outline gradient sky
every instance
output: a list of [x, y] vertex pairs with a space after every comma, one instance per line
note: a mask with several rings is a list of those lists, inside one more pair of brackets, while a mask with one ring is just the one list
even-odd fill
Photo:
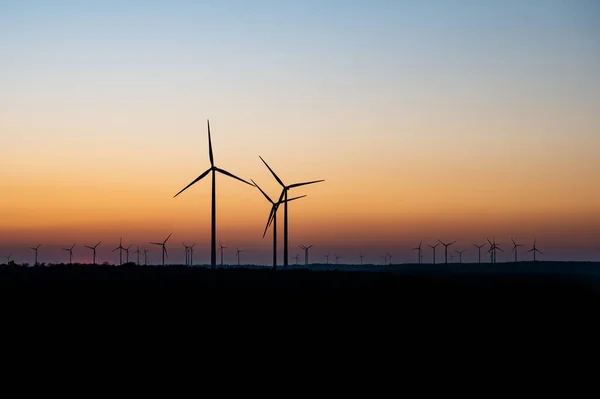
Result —
[[[0, 255], [13, 254], [17, 262], [33, 262], [33, 252], [26, 248], [42, 243], [41, 261], [68, 261], [68, 253], [59, 249], [76, 243], [75, 260], [89, 261], [92, 252], [82, 247], [103, 240], [98, 253], [99, 261], [118, 262], [117, 241], [151, 248], [152, 262], [159, 262], [159, 248], [147, 245], [172, 233], [170, 262], [183, 262], [183, 242], [197, 242], [195, 261], [207, 264], [210, 258], [210, 180], [202, 181], [175, 200], [172, 196], [209, 167], [206, 122], [210, 118], [216, 165], [260, 185], [275, 198], [280, 189], [258, 157], [263, 156], [286, 183], [325, 178], [326, 182], [298, 189], [292, 194], [308, 196], [290, 205], [290, 258], [296, 255], [298, 244], [314, 244], [310, 261], [321, 261], [326, 252], [336, 252], [348, 263], [358, 262], [359, 250], [366, 254], [365, 262], [379, 262], [386, 251], [394, 253], [394, 263], [416, 260], [413, 248], [420, 241], [459, 240], [454, 249], [466, 248], [464, 261], [476, 260], [475, 244], [493, 236], [508, 250], [511, 236], [530, 248], [534, 235], [547, 260], [600, 260], [600, 3], [594, 0], [466, 1], [27, 1], [0, 1]], [[256, 189], [219, 175], [217, 179], [217, 239], [227, 246], [225, 262], [235, 262], [235, 247], [243, 248], [242, 262], [269, 264], [272, 238], [262, 234], [270, 206]], [[281, 263], [283, 235], [279, 241]]]

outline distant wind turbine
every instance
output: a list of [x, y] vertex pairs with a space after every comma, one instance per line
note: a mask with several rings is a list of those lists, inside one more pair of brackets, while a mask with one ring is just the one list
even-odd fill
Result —
[[288, 191], [292, 188], [315, 183], [322, 182], [325, 180], [318, 180], [300, 183], [297, 183], [286, 186], [282, 181], [269, 166], [263, 158], [259, 156], [259, 157], [267, 167], [277, 181], [282, 187], [283, 189], [278, 202], [284, 201], [284, 267], [288, 265], [288, 207], [287, 205]]
[[239, 250], [241, 249], [236, 248], [237, 254], [237, 265], [240, 266], [240, 253], [244, 250]]
[[496, 250], [498, 249], [504, 252], [504, 251], [495, 241], [495, 237], [493, 237], [493, 241], [490, 241], [488, 238], [487, 240], [490, 246], [490, 250], [492, 263], [496, 263]]
[[168, 258], [168, 253], [166, 247], [166, 243], [172, 234], [172, 232], [162, 243], [156, 242], [149, 242], [152, 244], [162, 246], [162, 264], [164, 267], [165, 263], [165, 254]]
[[298, 252], [294, 258], [296, 262], [295, 261], [295, 265], [298, 265], [299, 258], [299, 254]]
[[392, 266], [392, 254], [388, 252], [386, 255], [389, 257], [389, 265]]
[[221, 266], [222, 268], [224, 264], [223, 261], [223, 255], [224, 249], [228, 248], [224, 246], [223, 246], [221, 242], [220, 244], [220, 248], [221, 262]]
[[336, 266], [338, 264], [338, 260], [342, 258], [339, 256], [335, 255], [335, 262]]
[[29, 248], [35, 251], [35, 261], [34, 266], [38, 264], [38, 251], [39, 247], [43, 244], [40, 244], [36, 247], [31, 247]]
[[137, 264], [139, 267], [140, 263], [140, 252], [139, 245], [137, 245], [137, 250], [135, 252], [137, 255]]
[[207, 120], [209, 151], [209, 158], [211, 167], [203, 173], [174, 196], [174, 198], [176, 197], [188, 188], [212, 172], [212, 194], [211, 217], [211, 267], [216, 269], [216, 172], [220, 173], [238, 180], [251, 186], [252, 184], [224, 170], [214, 166], [214, 160], [211, 140], [209, 119]]
[[144, 247], [143, 251], [144, 255], [144, 265], [147, 266], [147, 254], [149, 251]]
[[421, 264], [422, 260], [422, 248], [421, 250], [422, 240], [417, 247], [413, 248], [413, 250], [417, 250], [418, 252], [418, 264]]
[[126, 263], [129, 263], [129, 250], [131, 246], [132, 245], [127, 246], [129, 247], [122, 249], [125, 250], [126, 254]]
[[324, 256], [326, 260], [326, 264], [328, 264], [329, 254], [330, 253], [325, 254]]
[[3, 257], [7, 259], [7, 263], [8, 265], [11, 261], [11, 259], [13, 255], [11, 254], [12, 255], [5, 256]]
[[363, 259], [364, 257], [361, 252], [359, 255], [360, 260], [360, 264], [363, 265]]
[[518, 260], [517, 255], [518, 251], [518, 247], [524, 246], [522, 244], [518, 244], [513, 240], [515, 239], [511, 238], [512, 244], [513, 242], [513, 247], [512, 251], [513, 251], [515, 255], [514, 262], [516, 263]]
[[440, 244], [438, 243], [434, 245], [433, 246], [428, 244], [429, 247], [432, 248], [433, 252], [433, 264], [436, 264], [436, 247]]
[[182, 242], [183, 247], [184, 245], [185, 251], [185, 265], [188, 266], [189, 262], [189, 251], [190, 247], [186, 245], [186, 244]]
[[462, 255], [465, 250], [464, 249], [462, 250], [456, 250], [456, 253], [460, 254], [459, 255], [459, 263], [463, 264], [462, 263]]
[[[312, 244], [309, 246], [300, 245], [299, 247], [305, 251], [305, 265], [308, 265], [308, 255], [309, 249], [313, 247], [314, 244]], [[325, 256], [328, 258], [328, 255]]]
[[447, 244], [438, 239], [439, 243], [441, 243], [445, 248], [445, 262], [447, 265], [448, 255], [448, 247], [457, 242], [455, 241], [451, 242]]
[[386, 254], [383, 256], [382, 257], [384, 260], [384, 266], [387, 266], [387, 254]]
[[193, 249], [196, 244], [195, 243], [193, 244], [189, 247], [190, 259], [190, 266], [193, 266], [193, 250], [195, 249]]
[[120, 261], [120, 265], [122, 265], [122, 252], [124, 249], [122, 245], [122, 238], [121, 236], [119, 246], [112, 251], [113, 252], [117, 250], [119, 250]]
[[69, 252], [69, 264], [72, 264], [72, 251], [76, 244], [75, 243], [72, 247], [68, 248], [64, 248], [62, 249]]
[[526, 253], [533, 252], [533, 260], [535, 263], [536, 259], [536, 252], [540, 253], [542, 255], [544, 254], [536, 248], [536, 241], [534, 237], [534, 241], [532, 249], [531, 249]]
[[84, 247], [91, 249], [93, 252], [93, 265], [96, 265], [96, 248], [100, 245], [101, 241], [94, 246], [87, 246], [87, 245]]
[[484, 244], [480, 245], [474, 244], [472, 245], [476, 247], [477, 249], [478, 247], [478, 263], [481, 263], [481, 248], [486, 245]]

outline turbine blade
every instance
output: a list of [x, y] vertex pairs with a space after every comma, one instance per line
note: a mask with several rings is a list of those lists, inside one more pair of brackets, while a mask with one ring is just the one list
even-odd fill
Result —
[[251, 186], [255, 186], [254, 185], [236, 176], [231, 173], [224, 170], [220, 168], [215, 167], [215, 170], [219, 172], [229, 176], [247, 184]]
[[289, 186], [288, 188], [293, 188], [305, 185], [312, 184], [325, 181], [326, 180], [320, 179], [322, 180], [310, 181], [311, 182], [296, 183]]
[[95, 247], [98, 247], [96, 246], [100, 245], [101, 241], [97, 243]]
[[285, 188], [285, 186], [281, 180], [269, 166], [259, 154], [259, 157], [267, 167], [281, 186]]
[[272, 222], [276, 216], [275, 206], [274, 205], [271, 209], [267, 223], [263, 234], [263, 238], [265, 237], [266, 233]]
[[173, 197], [174, 198], [176, 197], [188, 188], [206, 176], [212, 169], [212, 167], [211, 167], [184, 188]]
[[152, 244], [157, 245], [162, 245], [162, 243], [153, 242], [149, 242]]
[[311, 245], [308, 247], [306, 248], [309, 249], [310, 248], [315, 244]]
[[167, 240], [171, 237], [172, 233], [170, 233], [168, 237], [164, 240], [163, 244], [166, 244]]
[[275, 204], [269, 196], [262, 190], [258, 184], [251, 179], [251, 180], [254, 184], [261, 192], [266, 198], [270, 203], [274, 205]]
[[214, 167], [214, 161], [212, 147], [211, 139], [210, 128], [209, 120], [207, 119], [208, 138], [209, 144], [209, 158], [211, 165], [211, 167]]
[[287, 202], [295, 200], [301, 198], [306, 197], [306, 195], [302, 195], [302, 196], [295, 197], [287, 200], [288, 201], [284, 201], [282, 202]]

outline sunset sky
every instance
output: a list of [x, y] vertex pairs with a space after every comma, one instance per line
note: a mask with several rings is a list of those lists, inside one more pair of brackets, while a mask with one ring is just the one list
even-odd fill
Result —
[[[210, 262], [210, 181], [208, 177], [178, 197], [173, 196], [209, 167], [206, 120], [210, 119], [216, 165], [244, 179], [254, 179], [271, 197], [278, 198], [281, 189], [258, 157], [262, 156], [287, 184], [324, 178], [325, 182], [291, 190], [290, 195], [308, 195], [290, 204], [290, 263], [302, 244], [312, 245], [309, 262], [323, 262], [325, 253], [338, 253], [343, 263], [357, 263], [363, 251], [366, 263], [381, 263], [384, 252], [392, 252], [394, 263], [416, 261], [415, 247], [422, 239], [427, 263], [432, 258], [428, 243], [457, 240], [452, 249], [467, 249], [462, 260], [476, 261], [477, 250], [472, 246], [494, 236], [507, 252], [498, 254], [498, 261], [511, 260], [510, 237], [530, 248], [534, 237], [547, 260], [600, 260], [600, 2], [593, 0], [312, 1], [0, 1], [0, 256], [13, 255], [16, 262], [34, 262], [30, 247], [42, 243], [40, 261], [68, 261], [68, 252], [60, 250], [75, 243], [74, 260], [89, 263], [92, 252], [83, 246], [103, 242], [98, 249], [98, 261], [118, 262], [117, 243], [149, 248], [151, 263], [159, 263], [160, 248], [147, 243], [162, 240], [170, 233], [169, 262], [184, 263], [183, 242], [196, 244], [195, 263]], [[226, 245], [225, 263], [235, 263], [235, 247], [243, 249], [242, 263], [271, 263], [272, 235], [261, 238], [271, 206], [257, 189], [218, 174], [217, 179], [217, 240]], [[283, 258], [283, 211], [278, 217], [280, 262]]]

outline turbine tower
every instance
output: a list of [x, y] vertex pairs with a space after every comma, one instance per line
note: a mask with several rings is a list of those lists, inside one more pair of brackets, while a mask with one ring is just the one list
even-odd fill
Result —
[[364, 257], [361, 252], [359, 255], [360, 260], [360, 264], [363, 265], [363, 259]]
[[140, 264], [140, 252], [139, 245], [137, 245], [137, 250], [135, 252], [137, 255], [137, 266], [141, 265]]
[[35, 251], [35, 261], [34, 265], [35, 267], [38, 263], [38, 251], [39, 247], [43, 244], [40, 244], [36, 247], [30, 247], [30, 249]]
[[428, 244], [429, 247], [432, 248], [433, 252], [433, 264], [436, 264], [436, 247], [440, 244], [438, 243], [434, 245], [433, 246]]
[[389, 258], [389, 265], [392, 266], [392, 254], [388, 253], [386, 253], [386, 256], [390, 257]]
[[[311, 247], [313, 247], [314, 244], [312, 244], [309, 246], [300, 245], [299, 247], [305, 251], [305, 265], [308, 265], [308, 252]], [[326, 258], [328, 258], [329, 253], [328, 255], [327, 253]]]
[[421, 264], [422, 258], [422, 250], [421, 248], [422, 242], [421, 240], [418, 247], [413, 248], [413, 250], [417, 250], [418, 252], [418, 264]]
[[223, 246], [221, 242], [220, 244], [220, 248], [221, 262], [221, 267], [223, 267], [223, 250], [227, 248], [228, 247]]
[[335, 257], [335, 262], [336, 266], [338, 264], [338, 260], [342, 258], [341, 257], [336, 255], [334, 255]]
[[98, 242], [95, 246], [84, 246], [87, 248], [92, 249], [93, 253], [93, 265], [96, 265], [96, 249], [100, 244], [102, 242]]
[[188, 188], [203, 178], [210, 173], [212, 173], [212, 193], [211, 216], [211, 267], [216, 269], [216, 172], [220, 173], [238, 180], [252, 186], [252, 184], [214, 165], [214, 160], [211, 140], [209, 119], [207, 121], [209, 149], [209, 158], [211, 167], [203, 173], [174, 196], [174, 198], [176, 197]]
[[147, 266], [147, 254], [149, 251], [144, 247], [143, 251], [144, 255], [144, 265]]
[[122, 249], [125, 250], [126, 254], [126, 263], [129, 263], [129, 250], [131, 246], [132, 245], [127, 246], [129, 247]]
[[498, 249], [504, 252], [504, 251], [500, 246], [495, 243], [495, 238], [494, 236], [492, 241], [491, 242], [488, 238], [487, 240], [490, 246], [490, 248], [489, 252], [491, 253], [491, 263], [496, 263], [496, 250]]
[[8, 265], [11, 261], [11, 260], [10, 258], [14, 255], [10, 254], [12, 255], [5, 256], [3, 257], [7, 259], [7, 263]]
[[263, 234], [263, 239], [266, 234], [268, 228], [272, 221], [273, 224], [273, 268], [276, 269], [277, 265], [277, 221], [276, 216], [279, 205], [283, 202], [288, 202], [300, 198], [307, 196], [305, 195], [289, 199], [279, 199], [278, 202], [274, 202], [260, 187], [254, 180], [251, 180], [255, 187], [257, 187], [264, 196], [272, 205], [266, 227]]
[[441, 243], [445, 248], [445, 264], [447, 264], [448, 256], [448, 247], [457, 242], [455, 241], [451, 242], [447, 244], [438, 239], [439, 243]]
[[72, 264], [72, 251], [76, 244], [75, 243], [72, 247], [68, 248], [64, 248], [62, 249], [69, 252], [69, 264]]
[[513, 247], [512, 251], [515, 253], [515, 257], [514, 262], [516, 263], [518, 260], [517, 255], [518, 251], [518, 247], [524, 246], [522, 244], [518, 244], [513, 240], [515, 239], [511, 238], [512, 244], [513, 242]]
[[472, 245], [476, 247], [477, 249], [478, 247], [478, 263], [481, 263], [481, 249], [485, 244], [480, 245], [474, 244]]
[[297, 253], [297, 254], [294, 258], [296, 262], [295, 261], [295, 265], [298, 265], [299, 257], [299, 253]]
[[531, 249], [526, 253], [533, 252], [533, 260], [535, 263], [536, 259], [536, 252], [540, 253], [542, 255], [544, 254], [536, 248], [536, 241], [534, 237], [534, 241], [532, 249]]
[[263, 158], [259, 156], [259, 157], [267, 167], [277, 181], [283, 188], [278, 202], [284, 201], [284, 263], [284, 267], [288, 265], [288, 207], [287, 205], [288, 191], [292, 188], [315, 183], [322, 182], [325, 180], [318, 180], [300, 183], [297, 183], [286, 186], [282, 181], [269, 166]]
[[456, 250], [456, 253], [460, 254], [459, 255], [459, 263], [462, 264], [462, 253], [466, 250]]
[[185, 265], [188, 266], [189, 262], [189, 251], [190, 247], [189, 247], [184, 243], [182, 242], [183, 247], [184, 245], [185, 251]]
[[237, 255], [236, 253], [237, 257], [237, 266], [240, 266], [240, 253], [244, 250], [241, 250], [237, 248], [236, 247]]
[[165, 254], [168, 258], [168, 254], [166, 248], [166, 243], [172, 234], [172, 232], [162, 243], [156, 242], [149, 242], [152, 244], [162, 246], [162, 264], [164, 267], [165, 263]]
[[326, 264], [328, 264], [329, 254], [330, 253], [325, 254], [324, 256], [326, 259]]
[[195, 243], [193, 244], [189, 247], [190, 259], [190, 266], [193, 266], [193, 249], [196, 244]]
[[119, 246], [112, 251], [113, 252], [117, 250], [119, 250], [120, 260], [120, 265], [122, 265], [122, 251], [125, 249], [122, 246], [122, 237], [121, 237]]

